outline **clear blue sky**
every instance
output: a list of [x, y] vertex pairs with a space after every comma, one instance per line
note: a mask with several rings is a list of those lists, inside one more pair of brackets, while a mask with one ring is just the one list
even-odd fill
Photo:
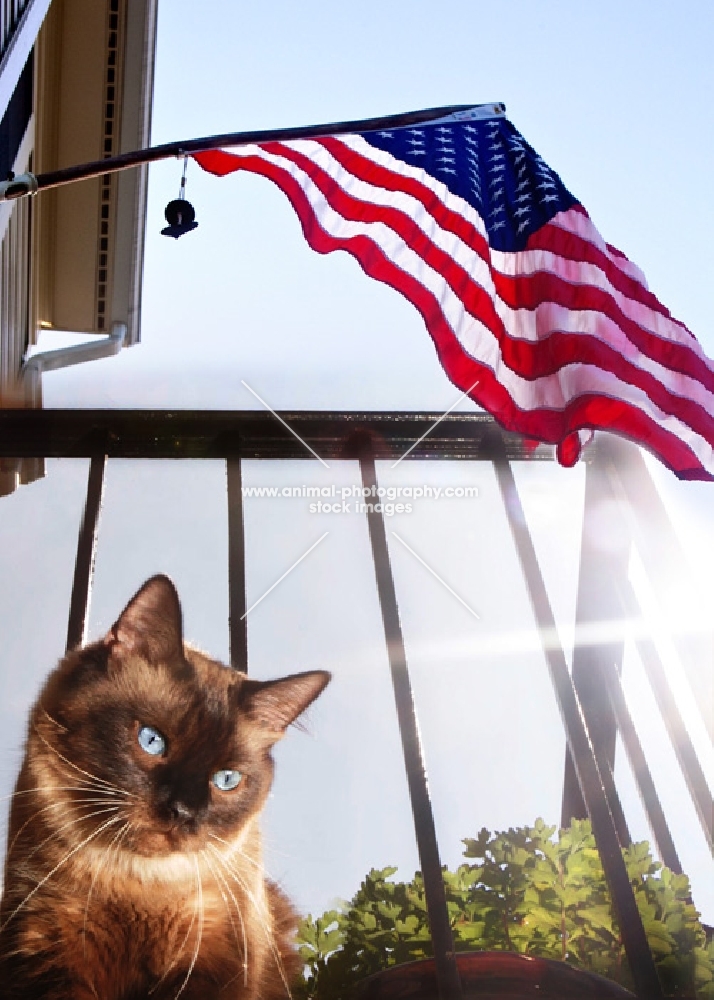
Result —
[[[366, 117], [452, 103], [504, 101], [511, 120], [584, 204], [605, 237], [642, 267], [654, 292], [714, 355], [711, 309], [713, 202], [711, 198], [714, 6], [705, 2], [666, 3], [607, 0], [598, 4], [521, 0], [499, 5], [463, 0], [364, 0], [358, 6], [321, 2], [211, 3], [161, 0], [152, 141], [156, 143], [221, 132]], [[367, 279], [348, 256], [312, 254], [285, 197], [260, 177], [240, 176], [218, 180], [190, 165], [187, 194], [196, 208], [199, 230], [177, 242], [160, 237], [165, 203], [177, 195], [181, 164], [173, 161], [151, 167], [142, 344], [116, 358], [46, 376], [45, 401], [48, 406], [169, 406], [248, 409], [259, 405], [241, 384], [243, 378], [276, 408], [443, 410], [459, 396], [443, 374], [418, 314], [394, 292]], [[351, 895], [368, 867], [397, 863], [408, 877], [416, 863], [365, 529], [355, 518], [327, 523], [295, 501], [247, 505], [249, 594], [254, 600], [328, 528], [331, 536], [250, 618], [251, 667], [259, 677], [318, 666], [334, 670], [336, 680], [312, 713], [312, 738], [294, 732], [279, 752], [279, 775], [269, 821], [270, 864], [304, 907], [321, 908], [333, 897]], [[490, 469], [402, 466], [391, 481], [477, 484], [478, 501], [424, 504], [393, 527], [480, 613], [478, 623], [395, 542], [392, 553], [444, 858], [458, 863], [461, 838], [489, 828], [559, 820], [563, 736]], [[219, 656], [227, 655], [223, 479], [221, 466], [144, 468], [117, 462], [110, 473], [97, 569], [92, 628], [106, 627], [142, 578], [161, 569], [172, 573], [185, 597], [188, 635]], [[9, 748], [34, 687], [61, 650], [85, 464], [52, 462], [47, 480], [4, 501], [0, 539], [51, 578], [4, 582], [3, 602], [24, 637], [2, 653], [7, 671], [27, 665], [6, 710]], [[518, 474], [565, 644], [574, 609], [583, 471], [541, 467]], [[696, 590], [712, 601], [711, 485], [677, 483], [666, 471], [654, 470], [693, 564]], [[696, 900], [714, 922], [710, 859], [665, 751], [656, 759], [687, 869], [696, 877]], [[328, 476], [315, 462], [245, 470], [252, 484], [354, 483], [355, 469], [337, 467]], [[640, 691], [634, 660], [627, 678], [649, 748], [657, 755], [665, 742]], [[626, 769], [620, 773], [636, 836], [648, 836]], [[33, 626], [39, 594], [47, 628]], [[711, 631], [702, 640], [711, 670]]]
[[[158, 142], [241, 129], [284, 126], [373, 116], [450, 103], [505, 101], [511, 119], [586, 207], [606, 238], [640, 265], [657, 295], [714, 354], [714, 332], [709, 305], [714, 207], [709, 193], [714, 157], [710, 122], [714, 96], [710, 54], [714, 10], [709, 3], [569, 2], [515, 0], [507, 5], [445, 0], [437, 6], [417, 0], [368, 0], [352, 7], [321, 2], [240, 4], [225, 0], [206, 7], [175, 0], [160, 5], [153, 139]], [[164, 204], [178, 192], [180, 164], [172, 161], [152, 167], [147, 242], [143, 346], [101, 366], [103, 373], [70, 371], [53, 379], [71, 386], [75, 402], [204, 404], [237, 408], [255, 405], [239, 378], [258, 381], [278, 406], [437, 408], [452, 403], [451, 393], [416, 311], [391, 290], [367, 280], [347, 255], [317, 256], [308, 249], [285, 197], [260, 177], [238, 176], [218, 181], [191, 165], [187, 187], [201, 226], [188, 240], [160, 239]], [[155, 371], [172, 372], [172, 379], [152, 378]]]

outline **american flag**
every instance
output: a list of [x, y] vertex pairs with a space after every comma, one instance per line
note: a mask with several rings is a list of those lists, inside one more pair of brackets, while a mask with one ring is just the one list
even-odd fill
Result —
[[618, 433], [646, 447], [682, 479], [714, 479], [714, 366], [691, 333], [649, 291], [643, 274], [625, 256], [602, 239], [585, 210], [503, 114], [503, 105], [481, 105], [416, 125], [218, 149], [193, 154], [200, 166], [219, 176], [243, 169], [267, 177], [283, 190], [297, 213], [309, 245], [321, 254], [341, 249], [353, 255], [367, 274], [397, 289], [420, 311], [447, 376], [508, 429], [532, 439], [555, 444], [562, 464], [573, 464], [592, 429]]

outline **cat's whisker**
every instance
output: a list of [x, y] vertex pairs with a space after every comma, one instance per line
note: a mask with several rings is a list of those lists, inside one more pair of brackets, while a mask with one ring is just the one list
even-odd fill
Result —
[[261, 876], [270, 875], [265, 868], [264, 864], [252, 858], [235, 845], [219, 837], [213, 833], [209, 833], [209, 836], [227, 847], [231, 849], [232, 853], [239, 855], [243, 859], [257, 869]]
[[195, 922], [197, 914], [197, 909], [194, 905], [194, 912], [183, 940], [180, 946], [177, 950], [173, 959], [165, 969], [162, 975], [159, 979], [148, 991], [149, 995], [155, 992], [178, 962], [189, 938]]
[[322, 691], [330, 676], [320, 670], [265, 681], [249, 680], [184, 642], [181, 605], [173, 584], [162, 574], [149, 579], [129, 602], [104, 641], [70, 653], [57, 665], [31, 710], [29, 732], [16, 789], [11, 795], [5, 884], [0, 902], [0, 993], [37, 995], [53, 983], [64, 994], [93, 1000], [120, 994], [150, 1000], [180, 1000], [208, 995], [259, 1000], [292, 1000], [287, 976], [300, 964], [290, 933], [297, 916], [282, 892], [266, 877], [262, 857], [260, 819], [273, 770], [269, 747]]
[[26, 795], [32, 795], [38, 792], [76, 791], [85, 792], [90, 791], [101, 792], [107, 795], [119, 795], [123, 796], [129, 794], [121, 790], [117, 789], [116, 791], [103, 788], [91, 783], [87, 782], [80, 785], [70, 786], [53, 785], [43, 786], [34, 786], [28, 789], [17, 790], [5, 796], [0, 796], [0, 802], [11, 800], [19, 796]]
[[201, 850], [200, 854], [206, 866], [209, 870], [218, 888], [227, 911], [232, 928], [235, 941], [240, 952], [241, 944], [238, 937], [238, 933], [226, 893], [230, 895], [241, 923], [242, 937], [242, 953], [247, 961], [247, 942], [244, 923], [240, 906], [221, 873], [215, 867], [205, 850]]
[[0, 927], [0, 934], [4, 930], [11, 921], [17, 914], [54, 874], [58, 871], [78, 852], [110, 826], [121, 821], [121, 817], [113, 817], [102, 824], [92, 833], [81, 841], [58, 862], [24, 898], [18, 906], [13, 910]]
[[56, 828], [53, 833], [40, 842], [30, 851], [24, 856], [27, 861], [46, 844], [57, 837], [64, 830], [77, 825], [98, 815], [106, 814], [108, 812], [117, 812], [122, 808], [118, 805], [110, 805], [85, 815], [77, 816]]
[[34, 732], [48, 749], [72, 769], [90, 779], [90, 780], [116, 792], [119, 792], [130, 797], [137, 797], [116, 785], [89, 772], [84, 770], [63, 755], [47, 741], [40, 731], [35, 727]]
[[[7, 849], [6, 854], [9, 855], [18, 839], [24, 830], [36, 819], [42, 814], [52, 809], [62, 807], [66, 807], [67, 803], [60, 801], [50, 803], [50, 804], [35, 812], [19, 829], [15, 834]], [[97, 799], [87, 799], [78, 804], [84, 805], [97, 804], [110, 805], [105, 799], [95, 798]]]
[[[274, 958], [278, 972], [285, 988], [287, 998], [292, 999], [292, 995], [285, 971], [281, 956], [275, 944], [272, 927], [269, 926], [264, 915], [263, 909], [259, 904], [250, 888], [243, 882], [244, 889], [250, 900], [255, 910]], [[243, 881], [239, 876], [237, 872], [233, 871], [234, 876], [239, 884]]]
[[83, 945], [83, 952], [86, 956], [86, 932], [90, 900], [98, 877], [110, 853], [116, 845], [117, 851], [120, 846], [121, 841], [128, 831], [130, 827], [130, 823], [126, 820], [124, 824], [115, 835], [105, 850], [101, 859], [97, 864], [89, 888], [85, 908], [82, 933]]
[[60, 732], [65, 733], [68, 731], [66, 727], [57, 721], [54, 717], [49, 714], [44, 706], [42, 706], [42, 713]]
[[223, 866], [249, 898], [263, 930], [274, 959], [281, 979], [285, 988], [287, 997], [292, 1000], [292, 994], [286, 977], [282, 959], [276, 947], [271, 929], [266, 922], [263, 909], [243, 877], [231, 864], [228, 859], [224, 858], [216, 848], [209, 844], [209, 848], [221, 862]]
[[[229, 904], [223, 889], [228, 893], [234, 904], [241, 926], [243, 945], [243, 973], [244, 985], [247, 986], [248, 976], [248, 943], [245, 924], [240, 906], [235, 896], [220, 871], [214, 868], [205, 851], [201, 853], [209, 869], [218, 883], [220, 880], [219, 890], [226, 906], [236, 942], [239, 947], [237, 932]], [[239, 974], [228, 982], [233, 982]]]
[[181, 994], [184, 990], [189, 980], [195, 966], [198, 956], [203, 935], [204, 917], [203, 891], [199, 865], [197, 856], [194, 854], [193, 858], [195, 867], [197, 892], [196, 903], [196, 908], [199, 914], [199, 921], [196, 944], [190, 965], [185, 978], [181, 986], [175, 995], [173, 1000], [178, 1000]]

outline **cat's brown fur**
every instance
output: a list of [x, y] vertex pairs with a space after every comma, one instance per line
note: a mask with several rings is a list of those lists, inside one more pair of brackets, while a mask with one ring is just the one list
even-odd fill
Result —
[[[271, 747], [328, 682], [329, 675], [318, 671], [261, 684], [182, 644], [180, 601], [167, 577], [154, 577], [138, 592], [104, 640], [69, 654], [49, 677], [30, 716], [26, 753], [12, 804], [0, 922], [0, 998], [8, 1000], [170, 1000], [278, 1000], [289, 995], [287, 986], [299, 967], [291, 940], [296, 918], [286, 897], [264, 876], [258, 820], [272, 781]], [[166, 751], [154, 757], [139, 745], [137, 732], [149, 725], [165, 737]], [[228, 769], [242, 773], [236, 789], [224, 792], [211, 783], [211, 775]]]

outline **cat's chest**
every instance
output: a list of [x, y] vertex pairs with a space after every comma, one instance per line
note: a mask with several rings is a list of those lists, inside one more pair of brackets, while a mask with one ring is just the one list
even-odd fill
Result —
[[[115, 884], [111, 878], [98, 879], [85, 912], [74, 912], [74, 937], [81, 946], [82, 959], [80, 976], [90, 973], [93, 985], [103, 997], [118, 997], [155, 987], [166, 979], [183, 975], [189, 969], [210, 971], [211, 979], [219, 983], [229, 982], [256, 959], [255, 949], [244, 956], [244, 942], [233, 928], [242, 926], [237, 911], [232, 916], [218, 888], [210, 884], [144, 883], [125, 878]], [[237, 908], [244, 909], [247, 903], [234, 895]], [[250, 919], [246, 911], [244, 923]], [[65, 924], [70, 936], [73, 931]]]
[[132, 939], [150, 938], [154, 948], [161, 952], [161, 942], [165, 940], [167, 949], [172, 947], [176, 935], [191, 936], [199, 930], [207, 937], [231, 924], [232, 911], [240, 912], [245, 918], [255, 896], [250, 887], [236, 880], [231, 887], [224, 877], [223, 884], [196, 867], [196, 871], [189, 874], [170, 870], [155, 872], [149, 868], [149, 874], [155, 876], [140, 878], [123, 870], [108, 872], [96, 882], [91, 896], [96, 898], [96, 905], [92, 903], [90, 916], [97, 920], [102, 911], [126, 928], [131, 928]]

